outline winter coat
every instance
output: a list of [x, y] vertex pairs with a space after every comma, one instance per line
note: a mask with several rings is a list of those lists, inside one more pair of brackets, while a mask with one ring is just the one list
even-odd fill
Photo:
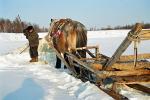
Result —
[[33, 29], [33, 33], [32, 31], [31, 33], [26, 30], [24, 30], [24, 34], [28, 40], [29, 41], [29, 45], [30, 47], [34, 47], [39, 45], [39, 36]]

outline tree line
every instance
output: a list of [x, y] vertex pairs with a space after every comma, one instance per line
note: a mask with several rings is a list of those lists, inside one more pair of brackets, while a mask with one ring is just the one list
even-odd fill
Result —
[[[105, 28], [101, 28], [101, 30], [112, 30], [125, 29], [132, 29], [135, 24], [130, 25], [118, 26], [114, 27], [108, 26]], [[143, 29], [150, 29], [150, 23], [142, 23]]]
[[35, 29], [37, 32], [47, 32], [48, 30], [48, 29], [44, 27], [40, 28], [39, 25], [35, 24], [32, 24], [28, 22], [22, 21], [21, 20], [19, 16], [18, 16], [12, 21], [8, 19], [0, 18], [0, 32], [11, 33], [22, 33], [23, 29], [30, 25], [32, 25]]
[[[8, 19], [0, 18], [0, 32], [13, 33], [22, 33], [23, 29], [30, 25], [32, 25], [35, 29], [37, 32], [48, 32], [48, 28], [42, 27], [43, 28], [39, 27], [40, 26], [36, 24], [32, 24], [28, 22], [22, 21], [21, 20], [19, 16], [18, 16], [12, 21]], [[109, 25], [106, 27], [100, 28], [96, 28], [96, 27], [88, 29], [89, 31], [93, 31], [106, 30], [111, 30], [126, 29], [133, 29], [131, 28], [135, 25], [133, 23], [132, 25], [128, 25], [120, 26], [112, 27]], [[149, 29], [150, 27], [150, 23], [143, 23], [143, 29]]]

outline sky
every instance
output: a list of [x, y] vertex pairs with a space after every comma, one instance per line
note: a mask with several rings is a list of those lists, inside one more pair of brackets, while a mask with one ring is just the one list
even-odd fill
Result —
[[13, 21], [18, 14], [20, 15], [22, 21], [25, 21], [37, 24], [41, 25], [39, 26], [49, 27], [50, 19], [53, 18], [57, 19], [60, 18], [70, 18], [74, 20], [76, 20], [82, 23], [88, 28], [93, 27], [100, 28], [109, 26], [109, 25], [113, 27], [119, 25], [133, 24], [137, 22], [141, 22], [148, 23], [150, 22], [150, 0], [0, 0], [0, 18], [8, 18]]

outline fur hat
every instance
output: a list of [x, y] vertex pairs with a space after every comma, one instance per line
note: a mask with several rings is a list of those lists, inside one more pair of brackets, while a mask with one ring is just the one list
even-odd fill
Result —
[[30, 31], [28, 30], [34, 29], [33, 26], [29, 26], [25, 29], [27, 30]]

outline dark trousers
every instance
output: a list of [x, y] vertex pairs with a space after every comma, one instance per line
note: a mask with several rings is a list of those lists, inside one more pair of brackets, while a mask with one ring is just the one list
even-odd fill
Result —
[[30, 57], [33, 58], [38, 57], [38, 46], [31, 47], [30, 45], [29, 54], [30, 52]]

